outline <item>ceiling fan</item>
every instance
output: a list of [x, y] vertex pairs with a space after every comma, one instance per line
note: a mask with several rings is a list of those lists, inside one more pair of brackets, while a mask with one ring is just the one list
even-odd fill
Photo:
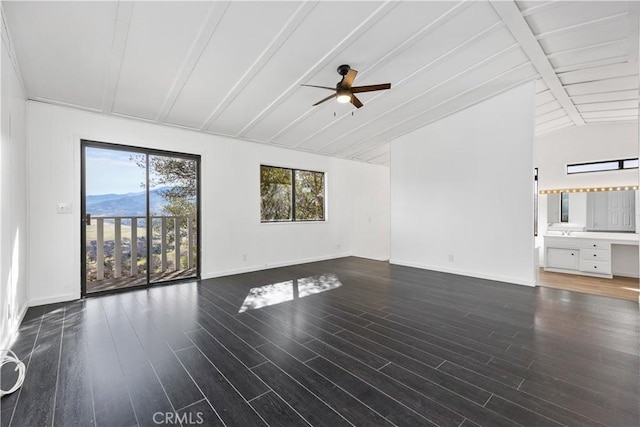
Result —
[[362, 86], [352, 86], [355, 78], [358, 72], [350, 67], [349, 65], [340, 65], [337, 69], [337, 71], [342, 77], [341, 81], [337, 83], [335, 88], [325, 86], [309, 85], [304, 84], [301, 86], [320, 88], [335, 91], [335, 93], [312, 105], [316, 106], [335, 97], [339, 103], [346, 103], [350, 102], [357, 108], [361, 108], [364, 104], [354, 95], [357, 93], [367, 92], [390, 89], [391, 85], [390, 83]]

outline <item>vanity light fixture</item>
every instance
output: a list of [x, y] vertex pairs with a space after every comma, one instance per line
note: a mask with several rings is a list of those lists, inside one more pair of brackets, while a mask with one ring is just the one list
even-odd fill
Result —
[[544, 194], [573, 193], [578, 192], [601, 192], [608, 191], [637, 190], [640, 188], [636, 185], [632, 186], [628, 186], [608, 187], [580, 188], [561, 189], [547, 190], [540, 190], [539, 194], [543, 195]]

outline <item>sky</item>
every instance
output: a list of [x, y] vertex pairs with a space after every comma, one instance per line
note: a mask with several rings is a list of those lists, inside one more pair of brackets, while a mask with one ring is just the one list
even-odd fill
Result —
[[121, 194], [135, 192], [140, 192], [145, 189], [140, 185], [145, 182], [145, 170], [137, 165], [130, 157], [137, 153], [115, 150], [103, 149], [91, 147], [86, 147], [86, 195], [115, 194]]

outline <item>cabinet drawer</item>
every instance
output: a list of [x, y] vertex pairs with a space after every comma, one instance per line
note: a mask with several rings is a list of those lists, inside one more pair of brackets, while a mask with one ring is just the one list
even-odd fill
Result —
[[602, 249], [584, 249], [580, 250], [581, 258], [586, 261], [601, 261], [610, 262], [610, 251]]
[[587, 240], [583, 242], [582, 241], [581, 247], [587, 249], [595, 249], [606, 250], [610, 250], [610, 243], [605, 241], [593, 240]]
[[598, 261], [589, 261], [583, 260], [580, 265], [580, 270], [585, 272], [596, 273], [607, 274], [611, 274], [610, 262]]
[[547, 248], [546, 259], [546, 263], [547, 267], [555, 268], [570, 269], [578, 269], [579, 253], [581, 251], [573, 249], [551, 248]]
[[564, 237], [554, 237], [544, 236], [544, 243], [546, 247], [553, 248], [579, 249], [581, 246], [580, 242], [576, 239]]

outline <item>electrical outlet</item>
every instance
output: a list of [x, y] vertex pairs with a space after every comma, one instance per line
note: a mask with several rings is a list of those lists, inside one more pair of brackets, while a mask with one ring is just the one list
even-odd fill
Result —
[[60, 214], [70, 214], [72, 211], [72, 204], [69, 202], [61, 202], [57, 203], [57, 213]]
[[454, 262], [454, 255], [450, 254], [449, 253], [448, 260], [450, 262]]
[[248, 258], [248, 255], [247, 254], [243, 254], [243, 258], [242, 256], [243, 262], [247, 262]]
[[340, 250], [341, 248], [341, 244], [337, 244], [337, 250]]

